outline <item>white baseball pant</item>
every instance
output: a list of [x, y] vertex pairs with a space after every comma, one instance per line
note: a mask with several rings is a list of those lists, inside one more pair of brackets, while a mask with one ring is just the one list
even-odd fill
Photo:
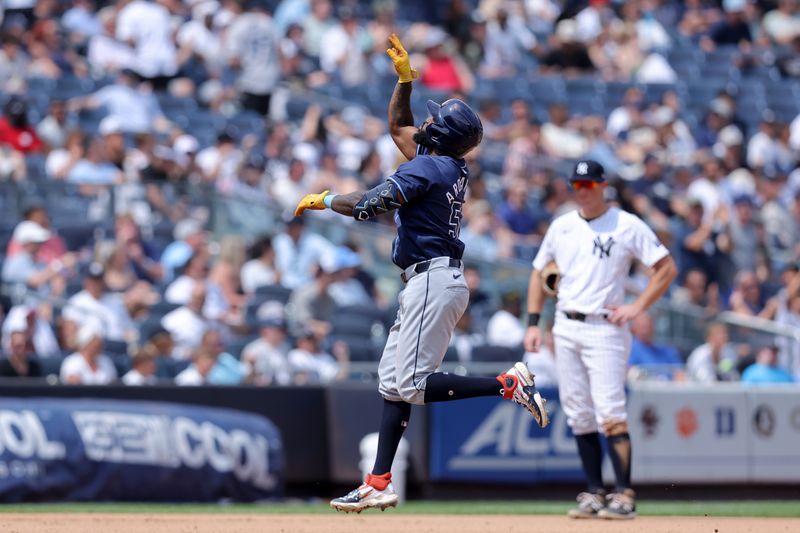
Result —
[[625, 387], [628, 361], [631, 345], [631, 335], [627, 326], [621, 327], [612, 324], [600, 316], [589, 316], [584, 321], [572, 320], [557, 312], [553, 330], [559, 386], [560, 403], [574, 434], [579, 435], [595, 432], [627, 421]]

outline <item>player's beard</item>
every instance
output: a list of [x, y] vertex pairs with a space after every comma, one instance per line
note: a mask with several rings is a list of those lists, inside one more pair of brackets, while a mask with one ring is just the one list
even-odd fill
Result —
[[424, 147], [431, 151], [435, 149], [435, 146], [431, 142], [427, 136], [423, 128], [421, 126], [413, 135], [412, 139], [415, 143]]

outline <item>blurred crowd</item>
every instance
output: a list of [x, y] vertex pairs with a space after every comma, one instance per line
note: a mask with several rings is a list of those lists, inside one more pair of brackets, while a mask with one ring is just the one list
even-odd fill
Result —
[[[726, 311], [792, 328], [800, 327], [800, 13], [797, 0], [588, 1], [516, 0], [445, 1], [211, 0], [32, 1], [0, 2], [0, 186], [3, 304], [1, 375], [59, 375], [63, 381], [85, 383], [175, 381], [179, 383], [323, 383], [347, 377], [352, 362], [377, 360], [395, 300], [365, 268], [362, 242], [332, 242], [288, 215], [306, 191], [367, 189], [384, 179], [402, 160], [386, 130], [385, 112], [396, 77], [385, 53], [388, 34], [399, 33], [421, 75], [414, 88], [414, 110], [427, 98], [463, 97], [479, 108], [485, 129], [484, 144], [468, 156], [471, 175], [461, 237], [475, 263], [530, 262], [552, 217], [573, 208], [565, 176], [576, 157], [600, 160], [610, 176], [609, 199], [642, 217], [671, 249], [681, 272], [669, 298], [705, 319]], [[708, 342], [699, 347], [653, 345], [653, 316], [635, 323], [634, 367], [632, 378], [744, 379], [753, 364], [800, 373], [800, 342], [728, 342], [722, 323], [694, 333]], [[515, 356], [522, 337], [522, 295], [484, 293], [480, 279], [492, 271], [470, 267], [471, 305], [458, 327], [446, 360], [463, 363]], [[258, 239], [212, 234], [211, 196], [268, 206], [284, 218]], [[549, 357], [530, 358], [538, 376], [554, 375]], [[631, 292], [642, 288], [645, 272], [632, 272]], [[392, 226], [390, 216], [376, 224]]]

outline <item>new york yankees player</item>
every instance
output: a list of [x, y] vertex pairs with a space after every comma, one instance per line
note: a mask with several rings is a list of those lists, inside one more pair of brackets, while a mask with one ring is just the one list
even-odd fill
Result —
[[[578, 505], [567, 514], [572, 517], [622, 519], [635, 517], [635, 495], [631, 487], [631, 446], [627, 423], [625, 388], [626, 369], [631, 343], [627, 322], [651, 306], [668, 288], [676, 274], [676, 267], [666, 248], [638, 217], [607, 204], [604, 198], [606, 183], [603, 166], [593, 160], [582, 160], [577, 163], [570, 181], [579, 209], [562, 215], [553, 221], [534, 260], [528, 295], [529, 325], [524, 343], [527, 351], [538, 352], [542, 334], [538, 324], [544, 298], [541, 271], [553, 260], [560, 271], [555, 320], [553, 330], [561, 404], [575, 437], [588, 488], [577, 496]], [[653, 270], [648, 285], [633, 303], [624, 304], [624, 284], [634, 259]], [[616, 480], [615, 491], [607, 497], [604, 491], [601, 474], [602, 452], [599, 430], [605, 435]]]
[[400, 306], [379, 364], [379, 391], [384, 400], [376, 462], [363, 484], [346, 495], [331, 501], [333, 509], [348, 512], [396, 506], [398, 500], [391, 483], [391, 467], [398, 444], [409, 421], [411, 406], [481, 396], [501, 395], [524, 406], [543, 428], [548, 422], [545, 402], [535, 388], [533, 377], [523, 363], [516, 363], [511, 369], [495, 378], [458, 376], [436, 371], [442, 361], [455, 326], [467, 307], [469, 290], [464, 279], [462, 257], [464, 245], [459, 239], [461, 215], [469, 173], [463, 156], [480, 143], [483, 131], [481, 121], [472, 109], [461, 100], [451, 99], [440, 105], [428, 100], [427, 108], [431, 116], [419, 127], [415, 127], [410, 107], [411, 82], [414, 78], [407, 54], [397, 37], [392, 35], [388, 52], [400, 77], [389, 106], [390, 129], [396, 144], [410, 161], [401, 165], [385, 182], [370, 190], [341, 195], [309, 194], [301, 201], [296, 211], [299, 216], [306, 209], [330, 209], [360, 221], [393, 210], [398, 232], [393, 244], [393, 262], [403, 270], [401, 277], [406, 286], [398, 296]]

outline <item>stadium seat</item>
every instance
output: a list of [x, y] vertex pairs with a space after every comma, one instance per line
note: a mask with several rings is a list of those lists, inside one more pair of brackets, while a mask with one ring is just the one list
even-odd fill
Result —
[[73, 251], [78, 251], [88, 246], [93, 242], [96, 229], [91, 224], [67, 225], [60, 216], [58, 219], [57, 233], [63, 239], [68, 250]]
[[45, 167], [45, 156], [38, 154], [28, 154], [25, 159], [28, 179], [39, 181], [44, 181], [47, 177]]
[[259, 298], [261, 302], [265, 301], [274, 300], [284, 303], [288, 302], [292, 292], [292, 290], [280, 285], [266, 285], [256, 288], [255, 296]]
[[233, 356], [237, 359], [240, 359], [243, 349], [251, 342], [257, 339], [259, 335], [249, 335], [245, 336], [238, 336], [228, 341], [225, 345], [225, 351]]
[[458, 363], [459, 361], [458, 352], [455, 346], [449, 345], [447, 349], [442, 362], [451, 363]]
[[180, 307], [180, 304], [173, 303], [163, 300], [149, 307], [150, 317], [162, 317], [172, 311]]
[[131, 361], [130, 357], [126, 354], [123, 355], [119, 354], [108, 354], [114, 365], [118, 375], [118, 378], [122, 378], [131, 368]]
[[343, 341], [349, 347], [349, 355], [350, 361], [361, 362], [377, 361], [380, 353], [373, 342], [368, 338], [351, 335], [331, 335], [330, 340], [331, 346], [338, 341]]
[[371, 337], [372, 323], [362, 317], [357, 316], [338, 314], [337, 312], [331, 319], [332, 333], [337, 334], [361, 336], [367, 338]]
[[104, 342], [104, 351], [107, 355], [112, 356], [128, 356], [128, 346], [127, 342], [123, 341], [115, 340], [110, 340], [106, 339]]
[[84, 96], [93, 92], [94, 88], [94, 82], [88, 78], [79, 78], [72, 76], [65, 76], [60, 78], [54, 86], [49, 92], [54, 99], [66, 100], [80, 96]]
[[58, 377], [60, 373], [60, 368], [63, 361], [65, 357], [60, 355], [43, 358], [39, 358], [38, 360], [42, 370], [42, 375], [45, 377], [53, 375]]
[[172, 375], [176, 376], [191, 365], [192, 361], [188, 359], [186, 360], [176, 360], [170, 359], [169, 367], [171, 367], [171, 371]]

